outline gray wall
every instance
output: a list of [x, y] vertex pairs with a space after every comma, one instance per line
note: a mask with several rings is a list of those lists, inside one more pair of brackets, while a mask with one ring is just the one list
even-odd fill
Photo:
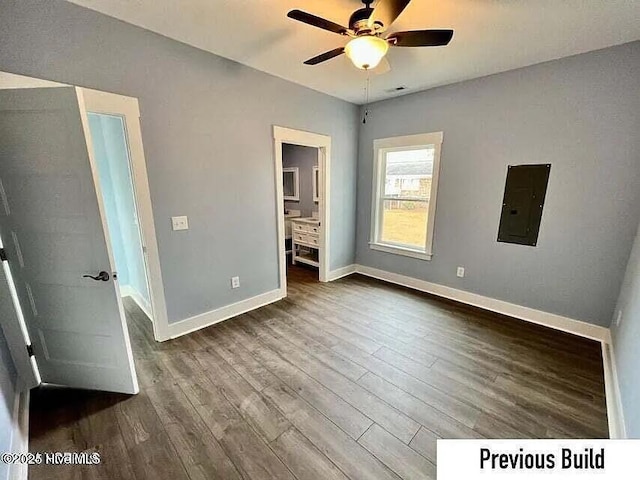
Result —
[[[640, 438], [640, 281], [640, 226], [639, 226], [632, 252], [628, 264], [623, 284], [613, 320], [611, 325], [615, 359], [623, 406], [627, 435], [632, 438]], [[616, 322], [619, 312], [621, 314], [619, 327]]]
[[[13, 412], [15, 400], [15, 395], [16, 373], [2, 330], [0, 328], [0, 452], [11, 452], [14, 428], [13, 421]], [[0, 480], [4, 480], [8, 478], [9, 471], [8, 464], [0, 462]]]
[[[275, 182], [272, 139], [272, 124], [332, 135], [331, 270], [351, 264], [355, 255], [355, 180], [358, 109], [351, 104], [235, 63], [61, 0], [0, 0], [0, 70], [48, 79], [137, 97], [140, 101], [142, 129], [170, 323], [278, 288]], [[171, 215], [188, 215], [190, 230], [174, 232], [169, 228]], [[230, 290], [230, 277], [240, 275], [242, 288]]]
[[[359, 133], [357, 263], [367, 265], [608, 327], [640, 214], [640, 42], [620, 46], [376, 103]], [[371, 250], [367, 243], [369, 239], [373, 152], [373, 139], [436, 131], [444, 131], [435, 231], [433, 260], [423, 261]], [[550, 180], [537, 248], [496, 242], [507, 164], [552, 163]], [[456, 278], [457, 265], [466, 267], [466, 278]]]
[[317, 212], [319, 207], [318, 203], [313, 201], [313, 167], [318, 165], [318, 149], [314, 148], [297, 145], [283, 144], [283, 167], [298, 167], [299, 171], [299, 201], [285, 201], [285, 209], [301, 210], [301, 217], [311, 217], [313, 212]]

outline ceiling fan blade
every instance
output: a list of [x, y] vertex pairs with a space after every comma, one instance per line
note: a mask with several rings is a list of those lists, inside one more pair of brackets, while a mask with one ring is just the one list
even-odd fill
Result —
[[391, 66], [389, 61], [387, 57], [386, 56], [382, 58], [382, 59], [378, 65], [373, 71], [376, 75], [382, 75], [387, 73], [391, 70]]
[[397, 32], [392, 34], [387, 37], [387, 41], [393, 46], [406, 47], [445, 46], [450, 42], [453, 36], [453, 30], [422, 30], [418, 31], [413, 31]]
[[304, 64], [309, 65], [316, 65], [323, 62], [331, 59], [344, 53], [344, 47], [340, 47], [324, 53], [310, 59], [304, 62]]
[[373, 29], [376, 24], [380, 27], [376, 31], [386, 31], [390, 26], [398, 17], [410, 2], [412, 0], [380, 0], [374, 9], [368, 20], [369, 27]]
[[335, 23], [317, 16], [298, 10], [290, 10], [287, 15], [290, 18], [318, 28], [342, 35], [346, 35], [349, 31], [347, 28]]

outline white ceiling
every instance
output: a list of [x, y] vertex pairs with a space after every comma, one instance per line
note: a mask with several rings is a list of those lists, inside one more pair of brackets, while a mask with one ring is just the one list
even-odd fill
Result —
[[[393, 70], [383, 75], [371, 75], [371, 98], [375, 100], [400, 95], [386, 91], [399, 86], [407, 86], [403, 94], [469, 79], [640, 39], [640, 0], [413, 0], [392, 27], [391, 31], [431, 28], [454, 28], [455, 34], [450, 46], [434, 48], [391, 48], [388, 57]], [[344, 55], [317, 66], [303, 66], [303, 61], [322, 52], [344, 45], [347, 38], [287, 19], [286, 13], [294, 7], [346, 25], [352, 12], [363, 4], [358, 0], [68, 0], [141, 27], [319, 91], [359, 104], [364, 102], [365, 73], [354, 68]]]

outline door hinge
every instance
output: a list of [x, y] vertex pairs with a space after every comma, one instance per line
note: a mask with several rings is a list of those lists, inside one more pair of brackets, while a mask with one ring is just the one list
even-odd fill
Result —
[[4, 248], [0, 248], [0, 261], [8, 261], [8, 260], [5, 249]]
[[27, 352], [29, 356], [30, 357], [34, 356], [34, 351], [32, 345], [28, 344], [30, 345], [26, 345]]

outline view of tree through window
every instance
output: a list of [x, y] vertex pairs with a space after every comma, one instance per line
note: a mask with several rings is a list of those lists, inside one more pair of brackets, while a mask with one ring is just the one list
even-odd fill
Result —
[[426, 241], [428, 214], [434, 161], [434, 147], [386, 152], [384, 166], [384, 184], [381, 197], [382, 207], [379, 241], [383, 243], [396, 244], [421, 249], [425, 248]]

